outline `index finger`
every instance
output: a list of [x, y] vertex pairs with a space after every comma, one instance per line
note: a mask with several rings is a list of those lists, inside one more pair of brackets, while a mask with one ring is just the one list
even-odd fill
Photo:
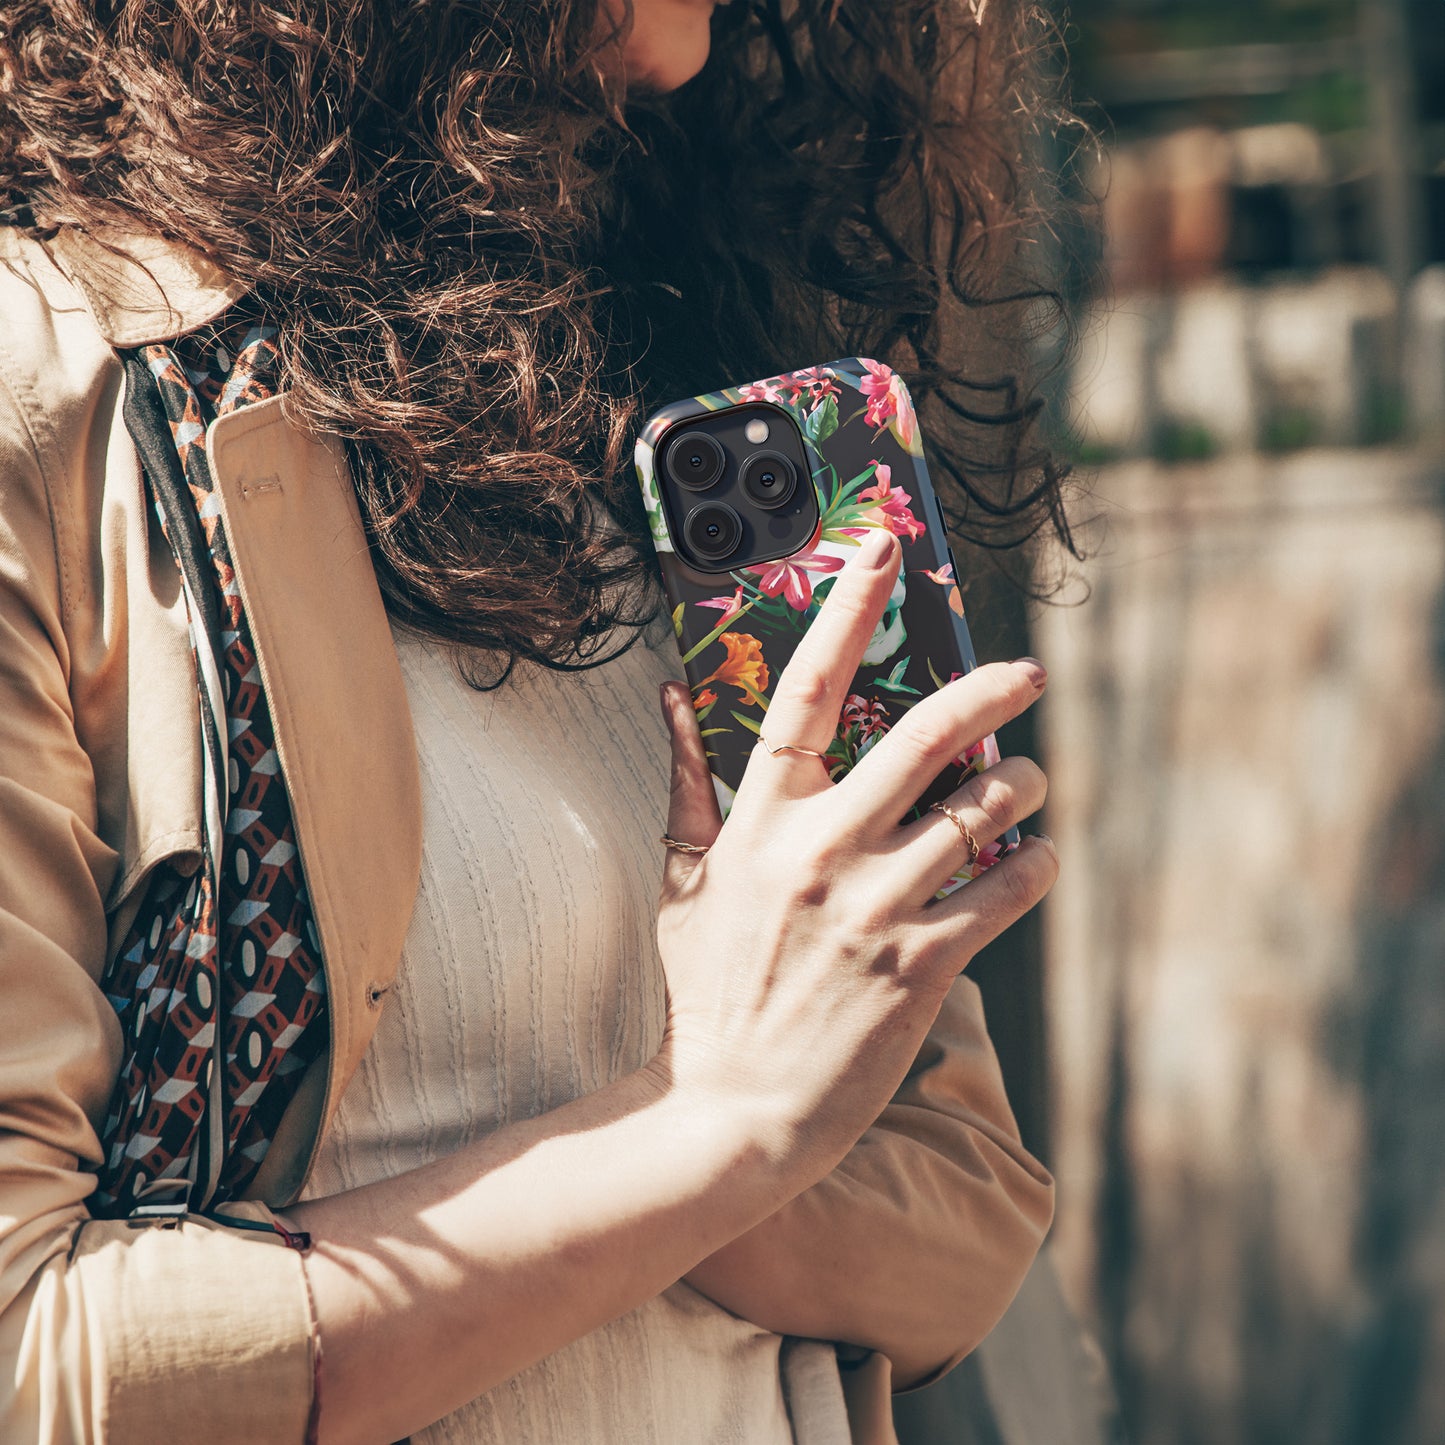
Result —
[[838, 574], [816, 618], [808, 628], [778, 679], [763, 728], [766, 741], [773, 750], [786, 745], [824, 754], [833, 741], [843, 703], [892, 590], [897, 574], [900, 554], [898, 544], [890, 531], [874, 528]]

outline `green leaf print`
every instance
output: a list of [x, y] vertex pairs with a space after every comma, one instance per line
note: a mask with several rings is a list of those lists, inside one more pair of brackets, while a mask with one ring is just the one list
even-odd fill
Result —
[[838, 410], [836, 397], [830, 393], [804, 420], [804, 432], [815, 444], [820, 444], [832, 435], [838, 428]]

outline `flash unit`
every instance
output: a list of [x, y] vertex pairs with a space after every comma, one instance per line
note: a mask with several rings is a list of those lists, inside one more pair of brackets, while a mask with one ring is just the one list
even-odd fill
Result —
[[769, 424], [761, 418], [756, 418], [748, 421], [743, 432], [748, 442], [757, 445], [766, 442], [770, 434]]

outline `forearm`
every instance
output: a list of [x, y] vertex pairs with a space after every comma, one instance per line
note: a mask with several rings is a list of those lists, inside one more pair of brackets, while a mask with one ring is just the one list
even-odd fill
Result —
[[789, 1184], [775, 1154], [756, 1143], [764, 1132], [683, 1098], [652, 1070], [645, 1070], [536, 1119], [510, 1126], [454, 1155], [388, 1181], [290, 1208], [285, 1218], [314, 1238], [307, 1265], [321, 1340], [321, 1440], [390, 1442], [406, 1436], [533, 1362], [658, 1294], [708, 1254], [755, 1225], [807, 1180]]

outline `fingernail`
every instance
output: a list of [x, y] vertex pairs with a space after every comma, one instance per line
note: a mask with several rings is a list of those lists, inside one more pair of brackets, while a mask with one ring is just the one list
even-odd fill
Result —
[[665, 724], [670, 736], [673, 731], [673, 725], [670, 689], [670, 684], [664, 683], [659, 686], [659, 696], [660, 708]]
[[878, 569], [893, 554], [894, 542], [892, 533], [882, 528], [873, 528], [862, 542], [860, 550], [860, 559], [863, 565], [872, 569]]
[[1051, 837], [1044, 833], [1041, 832], [1031, 835], [1034, 840], [1048, 848], [1052, 852], [1057, 852], [1057, 848]]
[[1047, 681], [1048, 674], [1043, 664], [1033, 657], [1022, 657], [1015, 660], [1013, 665], [1025, 672], [1035, 688], [1040, 689], [1044, 687]]

